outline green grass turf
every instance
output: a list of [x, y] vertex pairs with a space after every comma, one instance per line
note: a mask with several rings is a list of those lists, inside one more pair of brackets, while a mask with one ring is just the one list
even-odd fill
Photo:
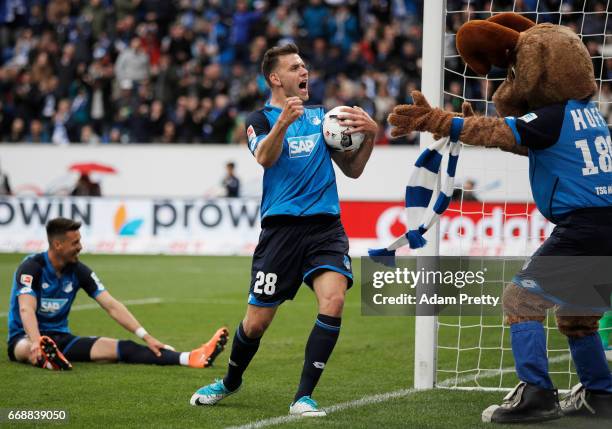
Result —
[[[73, 371], [63, 373], [47, 371], [8, 361], [4, 342], [0, 363], [0, 409], [68, 410], [70, 427], [225, 427], [286, 414], [297, 384], [302, 364], [304, 345], [317, 312], [315, 299], [308, 287], [303, 287], [295, 300], [281, 307], [245, 377], [243, 388], [239, 393], [214, 407], [191, 407], [188, 403], [191, 394], [199, 387], [224, 374], [228, 351], [223, 353], [214, 367], [209, 369], [117, 364], [75, 363]], [[120, 300], [161, 298], [160, 304], [136, 305], [128, 307], [153, 335], [180, 350], [189, 350], [203, 342], [221, 325], [228, 325], [232, 334], [245, 311], [251, 259], [235, 257], [102, 256], [84, 255], [81, 260], [93, 268], [111, 293]], [[355, 261], [356, 285], [348, 294], [340, 340], [314, 395], [321, 405], [328, 406], [375, 394], [410, 388], [413, 383], [414, 317], [363, 317], [360, 312], [359, 261]], [[323, 420], [290, 422], [287, 427], [366, 427], [464, 428], [480, 427], [480, 412], [492, 403], [498, 403], [503, 394], [496, 392], [470, 392], [435, 389], [380, 403], [333, 413]], [[75, 334], [135, 339], [99, 309], [72, 312], [69, 325]], [[0, 255], [0, 311], [7, 312], [13, 273], [23, 255]], [[480, 356], [481, 367], [499, 367], [499, 355], [487, 354]], [[457, 332], [450, 328], [441, 331], [440, 343], [457, 344]], [[455, 368], [456, 352], [441, 353], [441, 367]], [[461, 348], [480, 337], [479, 332], [462, 331]], [[499, 344], [500, 328], [485, 331], [484, 339]], [[460, 369], [471, 369], [478, 360], [462, 355]], [[91, 304], [91, 300], [81, 291], [74, 305]], [[7, 337], [6, 316], [0, 320], [0, 335]], [[516, 379], [507, 374], [502, 383], [510, 387]], [[513, 365], [508, 353], [503, 366]], [[499, 379], [487, 379], [490, 385], [498, 385]], [[568, 427], [577, 425], [576, 419], [567, 421]], [[28, 427], [23, 422], [13, 427]]]

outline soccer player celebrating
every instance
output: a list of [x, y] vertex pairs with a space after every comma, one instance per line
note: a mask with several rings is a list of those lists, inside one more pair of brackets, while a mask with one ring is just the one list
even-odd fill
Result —
[[347, 108], [341, 119], [356, 132], [363, 132], [367, 137], [359, 150], [352, 152], [331, 152], [324, 142], [322, 131], [324, 109], [319, 106], [303, 106], [308, 99], [308, 71], [294, 44], [269, 49], [263, 57], [262, 72], [271, 90], [271, 98], [264, 108], [250, 114], [246, 122], [249, 147], [258, 163], [264, 167], [263, 193], [261, 205], [262, 233], [253, 257], [249, 299], [245, 317], [239, 325], [233, 341], [228, 370], [224, 378], [197, 390], [190, 400], [192, 405], [212, 405], [240, 389], [243, 374], [259, 347], [260, 341], [281, 303], [294, 298], [302, 282], [312, 288], [318, 300], [318, 314], [306, 345], [304, 365], [299, 386], [288, 413], [306, 416], [325, 416], [311, 396], [338, 339], [346, 290], [352, 286], [351, 260], [348, 254], [348, 241], [339, 217], [339, 204], [332, 158], [347, 177], [356, 178], [360, 176], [370, 156], [378, 126], [366, 112], [357, 107]]
[[[80, 223], [64, 218], [57, 218], [48, 222], [46, 227], [49, 246], [48, 251], [27, 257], [18, 268], [15, 274], [10, 303], [8, 353], [10, 360], [22, 362], [49, 369], [67, 370], [72, 368], [71, 361], [98, 361], [168, 365], [181, 365], [200, 368], [210, 366], [219, 353], [223, 351], [228, 335], [227, 329], [221, 327], [206, 344], [190, 352], [177, 352], [149, 334], [123, 304], [111, 296], [94, 272], [78, 259], [81, 248]], [[104, 337], [84, 337], [72, 335], [68, 327], [68, 316], [77, 292], [81, 287], [119, 324], [145, 341], [147, 347], [130, 340], [120, 340]]]

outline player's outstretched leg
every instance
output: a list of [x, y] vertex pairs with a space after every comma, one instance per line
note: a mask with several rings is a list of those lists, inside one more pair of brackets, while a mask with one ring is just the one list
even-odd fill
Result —
[[562, 412], [566, 415], [577, 415], [601, 418], [612, 419], [612, 379], [601, 340], [597, 333], [599, 315], [587, 316], [570, 316], [562, 315], [562, 309], [557, 314], [557, 323], [560, 331], [568, 337], [571, 354], [575, 364], [577, 372], [581, 382], [572, 388], [571, 392], [561, 399]]
[[147, 346], [139, 344], [131, 340], [117, 340], [103, 337], [98, 339], [94, 344], [91, 351], [91, 360], [96, 361], [116, 361], [133, 364], [178, 365], [196, 368], [205, 368], [211, 366], [217, 356], [223, 351], [229, 335], [227, 328], [223, 327], [218, 329], [211, 339], [206, 343], [195, 349], [190, 352], [178, 352], [168, 346], [164, 349], [160, 351], [160, 356], [156, 356]]
[[509, 423], [534, 422], [556, 419], [563, 416], [560, 408], [557, 391], [554, 387], [548, 373], [548, 362], [546, 348], [546, 337], [542, 322], [545, 317], [545, 311], [554, 304], [514, 284], [510, 284], [504, 291], [503, 303], [507, 324], [511, 325], [511, 341], [516, 371], [520, 382], [504, 399], [502, 405], [493, 405], [484, 410], [482, 414], [482, 422]]
[[200, 388], [193, 394], [190, 400], [190, 405], [213, 405], [228, 396], [238, 391], [242, 383], [242, 375], [255, 355], [259, 347], [261, 337], [255, 338], [248, 337], [241, 322], [238, 327], [234, 336], [229, 362], [227, 374], [223, 380], [215, 380], [215, 382]]
[[51, 338], [47, 336], [41, 336], [40, 341], [40, 346], [42, 355], [42, 359], [38, 363], [39, 367], [55, 370], [72, 370], [72, 365], [65, 357]]

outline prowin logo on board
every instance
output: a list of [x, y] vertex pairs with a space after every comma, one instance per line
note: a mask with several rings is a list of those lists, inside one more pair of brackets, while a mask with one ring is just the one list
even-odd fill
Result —
[[115, 213], [114, 220], [114, 227], [115, 233], [121, 236], [133, 236], [137, 235], [138, 231], [143, 223], [143, 219], [139, 218], [132, 219], [128, 219], [127, 214], [127, 210], [124, 204], [121, 204]]

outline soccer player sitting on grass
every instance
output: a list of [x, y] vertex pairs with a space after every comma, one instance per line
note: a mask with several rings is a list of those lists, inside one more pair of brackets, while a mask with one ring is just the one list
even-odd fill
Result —
[[345, 292], [353, 284], [347, 238], [339, 217], [340, 211], [332, 158], [347, 177], [356, 178], [360, 176], [370, 156], [378, 126], [362, 108], [347, 108], [341, 119], [354, 129], [350, 133], [363, 132], [366, 136], [363, 146], [352, 152], [331, 152], [324, 142], [322, 124], [325, 112], [321, 106], [303, 106], [308, 99], [308, 71], [294, 44], [268, 49], [262, 63], [262, 72], [271, 90], [271, 98], [264, 108], [249, 115], [246, 122], [249, 148], [258, 163], [264, 167], [263, 192], [261, 207], [262, 232], [253, 257], [249, 299], [245, 318], [239, 325], [233, 341], [227, 375], [224, 379], [198, 389], [191, 397], [191, 405], [212, 405], [238, 390], [242, 383], [242, 375], [259, 348], [260, 341], [281, 303], [293, 299], [303, 281], [313, 289], [318, 301], [318, 314], [306, 346], [304, 363], [300, 383], [289, 410], [290, 414], [308, 416], [325, 416], [311, 396], [339, 337]]
[[[40, 367], [56, 370], [67, 370], [72, 368], [71, 361], [97, 361], [187, 366], [199, 368], [210, 366], [227, 342], [228, 332], [226, 328], [220, 328], [208, 342], [190, 352], [177, 352], [149, 334], [124, 305], [111, 296], [94, 272], [77, 259], [81, 250], [80, 223], [64, 218], [57, 218], [48, 222], [46, 227], [49, 246], [49, 251], [28, 256], [20, 265], [16, 271], [10, 300], [8, 352], [10, 360], [27, 363]], [[145, 341], [148, 345], [144, 346], [130, 340], [120, 340], [104, 337], [84, 337], [72, 335], [68, 327], [68, 315], [79, 288], [84, 290], [119, 324]]]

